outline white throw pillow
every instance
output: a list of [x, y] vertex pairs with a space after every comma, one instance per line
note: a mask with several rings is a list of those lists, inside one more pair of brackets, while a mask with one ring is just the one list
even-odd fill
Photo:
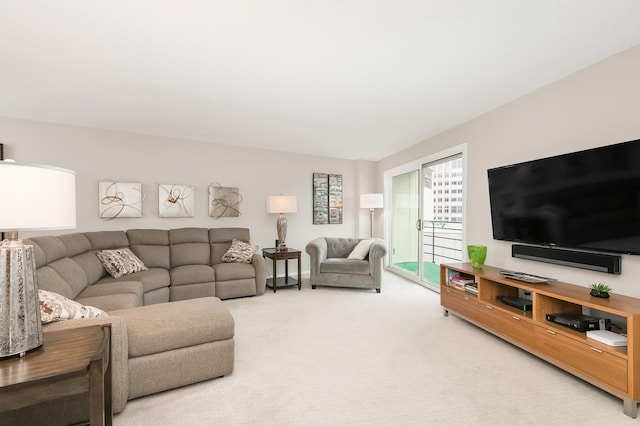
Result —
[[89, 318], [107, 316], [105, 312], [95, 307], [91, 306], [83, 305], [75, 301], [69, 299], [59, 294], [45, 290], [39, 289], [39, 303], [42, 323], [47, 323], [55, 321], [70, 319]]
[[375, 240], [373, 239], [367, 239], [365, 240], [361, 240], [352, 251], [349, 255], [347, 259], [352, 259], [363, 260], [368, 254], [371, 246]]

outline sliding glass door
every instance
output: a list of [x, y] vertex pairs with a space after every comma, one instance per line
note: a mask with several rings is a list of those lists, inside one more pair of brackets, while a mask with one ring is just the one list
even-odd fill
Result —
[[439, 290], [440, 279], [439, 268], [441, 263], [460, 262], [463, 258], [464, 166], [463, 146], [430, 158], [423, 159], [420, 163], [409, 165], [388, 172], [386, 179], [391, 201], [389, 225], [390, 253], [389, 270], [435, 290]]
[[390, 266], [402, 275], [409, 275], [413, 280], [421, 276], [420, 249], [420, 232], [418, 228], [420, 213], [419, 206], [420, 170], [414, 170], [403, 174], [392, 177], [391, 204], [392, 213], [391, 232]]

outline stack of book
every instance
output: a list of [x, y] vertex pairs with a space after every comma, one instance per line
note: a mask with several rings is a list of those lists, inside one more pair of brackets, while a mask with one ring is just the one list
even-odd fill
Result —
[[450, 284], [454, 287], [467, 291], [474, 294], [477, 294], [477, 284], [473, 278], [464, 277], [458, 276], [454, 276], [450, 278]]

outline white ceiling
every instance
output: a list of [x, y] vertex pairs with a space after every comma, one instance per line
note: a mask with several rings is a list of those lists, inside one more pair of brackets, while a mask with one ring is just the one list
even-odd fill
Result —
[[351, 159], [379, 160], [634, 45], [640, 43], [640, 1], [634, 0], [189, 0], [0, 0], [0, 115], [154, 135]]

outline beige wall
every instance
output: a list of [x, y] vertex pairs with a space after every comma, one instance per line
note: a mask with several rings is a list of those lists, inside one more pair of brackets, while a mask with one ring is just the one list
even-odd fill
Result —
[[511, 258], [511, 243], [494, 241], [492, 237], [486, 172], [488, 168], [640, 138], [640, 45], [632, 48], [444, 133], [385, 159], [378, 164], [380, 179], [383, 171], [462, 143], [467, 143], [468, 155], [466, 182], [466, 234], [468, 242], [488, 245], [487, 264], [552, 277], [582, 285], [603, 281], [609, 284], [616, 292], [640, 297], [640, 256], [623, 256], [622, 275], [618, 276], [537, 262]]
[[[288, 223], [287, 243], [291, 247], [303, 250], [308, 241], [318, 236], [357, 236], [362, 220], [368, 220], [366, 213], [360, 220], [359, 193], [358, 185], [365, 184], [366, 192], [375, 175], [375, 164], [324, 157], [291, 154], [266, 150], [245, 149], [224, 145], [203, 143], [44, 123], [0, 117], [0, 142], [5, 143], [5, 157], [26, 163], [48, 164], [76, 171], [77, 199], [77, 231], [88, 231], [139, 228], [216, 227], [250, 227], [253, 243], [262, 247], [272, 247], [276, 238], [276, 215], [266, 214], [266, 197], [270, 195], [295, 195], [298, 199], [298, 213], [287, 215]], [[107, 220], [98, 218], [98, 181], [141, 182], [144, 194], [142, 218], [122, 218]], [[312, 176], [314, 172], [342, 174], [344, 189], [344, 212], [343, 225], [312, 225]], [[158, 218], [158, 184], [195, 184], [195, 218]], [[208, 185], [215, 182], [223, 186], [238, 187], [243, 198], [240, 217], [213, 219], [208, 216]], [[21, 236], [62, 233], [73, 231], [25, 232]], [[303, 270], [308, 272], [308, 255], [303, 255]], [[368, 221], [364, 225], [364, 233], [369, 234]]]
[[[5, 143], [5, 156], [23, 162], [48, 164], [71, 169], [77, 172], [78, 231], [109, 229], [241, 226], [251, 228], [253, 242], [261, 247], [272, 246], [275, 238], [275, 216], [265, 213], [265, 200], [268, 195], [285, 194], [298, 196], [298, 213], [288, 215], [289, 230], [287, 239], [290, 246], [303, 249], [306, 242], [317, 236], [369, 235], [369, 213], [359, 208], [359, 193], [382, 191], [384, 171], [463, 143], [467, 143], [466, 233], [468, 241], [489, 245], [487, 264], [553, 277], [585, 286], [595, 281], [605, 281], [618, 292], [640, 297], [640, 256], [623, 256], [623, 275], [617, 276], [510, 258], [511, 244], [492, 240], [486, 173], [488, 168], [582, 149], [640, 138], [640, 45], [624, 52], [408, 149], [376, 163], [282, 153], [107, 131], [43, 123], [0, 117], [0, 142]], [[101, 180], [112, 180], [141, 182], [146, 195], [143, 205], [143, 218], [105, 220], [98, 218], [97, 184]], [[340, 225], [312, 225], [312, 176], [313, 172], [338, 173], [344, 176], [344, 223]], [[196, 214], [195, 218], [175, 219], [158, 218], [158, 183], [192, 184], [196, 186]], [[213, 182], [226, 186], [239, 187], [244, 199], [239, 218], [212, 219], [207, 216], [207, 185]], [[390, 218], [376, 211], [376, 236], [382, 235], [382, 221]], [[303, 270], [308, 271], [308, 258], [304, 255]]]

